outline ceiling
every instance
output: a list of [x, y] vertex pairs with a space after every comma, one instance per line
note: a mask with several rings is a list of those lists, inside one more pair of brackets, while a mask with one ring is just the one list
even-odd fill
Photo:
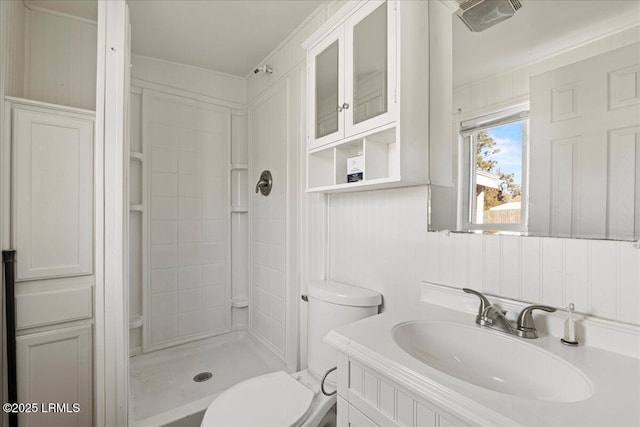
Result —
[[[132, 28], [132, 51], [138, 54], [241, 76], [246, 76], [315, 9], [321, 4], [321, 0], [129, 0]], [[521, 0], [524, 6], [513, 17], [479, 33], [472, 33], [454, 14], [453, 18], [454, 46], [454, 87], [488, 76], [514, 69], [585, 41], [599, 37], [617, 28], [640, 22], [640, 1], [628, 0]], [[28, 0], [26, 3], [93, 20], [97, 19], [97, 0]]]
[[457, 16], [453, 15], [454, 71], [454, 83], [455, 87], [489, 76], [517, 68], [586, 41], [595, 39], [624, 26], [640, 23], [640, 1], [629, 0], [522, 0], [523, 6], [514, 16], [482, 32], [477, 33], [471, 32]]
[[310, 14], [323, 2], [316, 0], [255, 0], [230, 1], [226, 0], [204, 1], [129, 0], [132, 34], [132, 51], [138, 54], [222, 72], [243, 77], [247, 75]]
[[[245, 77], [299, 25], [321, 4], [321, 0], [129, 0], [133, 53]], [[26, 3], [93, 20], [97, 20], [97, 0], [31, 0]]]

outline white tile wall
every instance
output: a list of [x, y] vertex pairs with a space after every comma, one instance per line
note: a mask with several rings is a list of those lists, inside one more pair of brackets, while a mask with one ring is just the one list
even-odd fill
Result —
[[423, 280], [460, 287], [467, 287], [512, 298], [558, 306], [574, 302], [578, 311], [606, 318], [640, 325], [640, 249], [635, 249], [630, 242], [506, 236], [427, 233], [426, 201], [427, 193], [425, 186], [412, 188], [331, 195], [329, 205], [329, 252], [330, 274], [333, 279], [381, 291], [384, 298], [384, 309], [398, 309], [419, 300], [419, 285]]
[[160, 348], [190, 339], [196, 339], [230, 331], [230, 269], [229, 238], [230, 234], [228, 169], [230, 160], [230, 111], [223, 108], [151, 92], [144, 95], [145, 126], [149, 133], [148, 145], [150, 162], [150, 271], [148, 319], [150, 323], [150, 330], [145, 348]]
[[[140, 88], [161, 90], [188, 98], [210, 101], [215, 98], [236, 108], [242, 108], [246, 103], [246, 79], [228, 75], [208, 70], [132, 54], [132, 78], [138, 92]], [[208, 130], [200, 135], [189, 127], [166, 126], [179, 111], [169, 105], [157, 112], [157, 125], [147, 130], [151, 133], [150, 138], [156, 142], [148, 160], [157, 168], [156, 172], [178, 174], [177, 191], [182, 191], [187, 196], [193, 196], [197, 186], [201, 186], [203, 193], [218, 196], [227, 194], [227, 179], [206, 182], [185, 184], [191, 177], [183, 171], [192, 171], [194, 176], [202, 173], [202, 162], [216, 162], [215, 152], [196, 152], [204, 139], [215, 140], [215, 133]], [[202, 208], [202, 201], [183, 198], [184, 204], [180, 208], [177, 197], [154, 196], [149, 202], [151, 228], [155, 225], [157, 242], [175, 243], [180, 234], [181, 244], [200, 243], [214, 240], [222, 231], [220, 221], [192, 219]], [[142, 126], [140, 96], [132, 92], [132, 151], [142, 151], [140, 132]], [[237, 121], [233, 129], [234, 147], [234, 163], [247, 163], [246, 142], [242, 143], [246, 136], [246, 121]], [[160, 270], [153, 271], [150, 276], [151, 292], [164, 292], [177, 289], [177, 269], [172, 269], [171, 274], [161, 275], [162, 281], [154, 280]], [[225, 274], [224, 268], [212, 265], [202, 265], [202, 287], [215, 284], [214, 278]], [[132, 314], [142, 312], [140, 299], [132, 298]], [[141, 293], [141, 281], [132, 281], [132, 294]], [[247, 257], [246, 242], [243, 249], [234, 253], [235, 258]], [[248, 227], [245, 214], [238, 226], [246, 233]], [[209, 200], [205, 206], [208, 215], [216, 213]], [[132, 333], [131, 347], [141, 346]], [[234, 272], [234, 281], [243, 276]], [[183, 113], [182, 120], [193, 119]], [[240, 267], [249, 270], [246, 261]], [[247, 321], [240, 318], [240, 323], [246, 325]], [[219, 312], [208, 320], [214, 321]], [[237, 295], [246, 296], [246, 292], [241, 292]], [[210, 250], [202, 255], [211, 255]]]

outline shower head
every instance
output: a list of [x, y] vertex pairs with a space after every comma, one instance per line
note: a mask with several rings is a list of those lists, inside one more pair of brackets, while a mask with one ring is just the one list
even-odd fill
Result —
[[273, 72], [273, 70], [271, 66], [267, 64], [264, 64], [264, 65], [254, 69], [254, 74], [261, 74], [259, 73], [268, 74], [272, 74]]

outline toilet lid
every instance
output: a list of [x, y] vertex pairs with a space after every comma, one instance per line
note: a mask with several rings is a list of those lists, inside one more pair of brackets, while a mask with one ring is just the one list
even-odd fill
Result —
[[313, 392], [283, 371], [273, 373], [252, 378], [242, 382], [230, 388], [218, 396], [208, 408], [202, 422], [201, 427], [223, 426], [228, 427], [273, 427], [294, 426], [304, 419], [310, 407], [314, 395]]

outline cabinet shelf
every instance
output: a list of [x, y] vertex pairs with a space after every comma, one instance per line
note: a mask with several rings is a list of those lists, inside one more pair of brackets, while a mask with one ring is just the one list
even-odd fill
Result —
[[244, 170], [248, 170], [248, 164], [240, 163], [236, 163], [238, 164], [231, 164], [230, 168], [232, 171], [236, 170], [240, 171]]
[[304, 191], [308, 193], [320, 192], [327, 193], [341, 193], [355, 191], [373, 190], [389, 188], [393, 188], [407, 186], [423, 185], [423, 181], [412, 181], [403, 179], [400, 177], [393, 177], [391, 178], [384, 178], [359, 181], [360, 182], [346, 183], [308, 188]]
[[140, 162], [144, 161], [143, 153], [139, 152], [130, 152], [130, 159], [135, 160], [142, 161]]
[[145, 209], [144, 208], [142, 204], [134, 204], [130, 205], [130, 211], [135, 212], [141, 212]]
[[248, 207], [244, 206], [232, 206], [231, 208], [231, 212], [234, 213], [247, 213], [248, 211]]
[[[308, 172], [307, 192], [342, 192], [424, 184], [420, 177], [414, 180], [403, 179], [400, 174], [397, 138], [397, 128], [392, 127], [363, 137], [337, 143], [325, 148], [316, 149], [308, 153]], [[360, 155], [364, 157], [364, 165], [363, 180], [355, 182], [347, 182], [347, 162], [349, 158]]]

